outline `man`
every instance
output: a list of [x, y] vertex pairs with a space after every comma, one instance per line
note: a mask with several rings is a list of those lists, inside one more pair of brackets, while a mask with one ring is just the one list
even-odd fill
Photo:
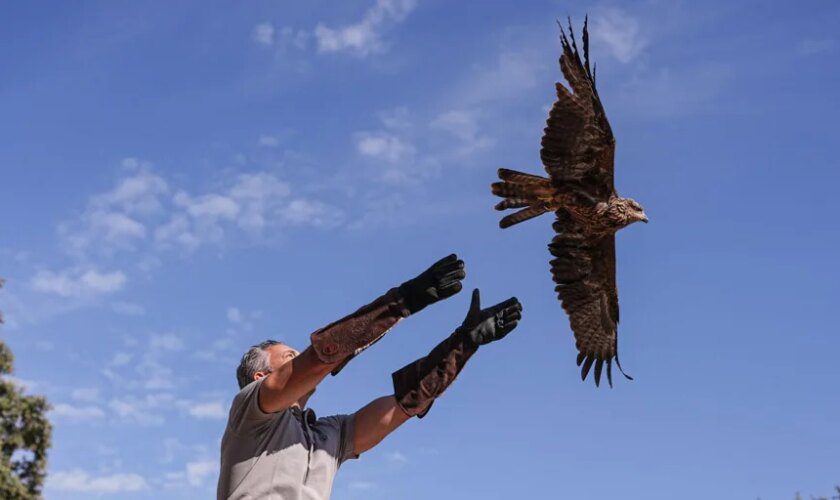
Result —
[[221, 448], [221, 469], [217, 493], [218, 499], [256, 499], [317, 500], [329, 498], [335, 474], [342, 463], [370, 449], [412, 416], [423, 417], [429, 410], [433, 402], [451, 383], [478, 347], [503, 337], [515, 328], [521, 316], [521, 306], [515, 297], [482, 311], [478, 289], [474, 290], [469, 311], [460, 327], [425, 356], [393, 373], [394, 393], [374, 400], [354, 414], [319, 418], [305, 405], [318, 384], [330, 373], [336, 374], [351, 359], [378, 340], [399, 321], [438, 301], [459, 293], [465, 275], [463, 262], [453, 254], [431, 266], [427, 271], [395, 288], [352, 314], [313, 333], [310, 346], [300, 353], [291, 347], [275, 341], [267, 341], [252, 347], [243, 357], [237, 372], [240, 391], [233, 400]]

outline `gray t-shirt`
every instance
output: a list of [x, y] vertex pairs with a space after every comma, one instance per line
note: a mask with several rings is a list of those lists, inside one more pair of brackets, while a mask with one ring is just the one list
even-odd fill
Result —
[[346, 459], [359, 457], [354, 453], [352, 440], [354, 419], [352, 415], [339, 415], [317, 419], [312, 409], [301, 410], [297, 406], [275, 413], [264, 413], [258, 405], [258, 394], [263, 378], [246, 386], [234, 398], [229, 415], [228, 423], [221, 445], [221, 468], [217, 491], [217, 499], [240, 499], [327, 500], [330, 496], [334, 477], [339, 467]]

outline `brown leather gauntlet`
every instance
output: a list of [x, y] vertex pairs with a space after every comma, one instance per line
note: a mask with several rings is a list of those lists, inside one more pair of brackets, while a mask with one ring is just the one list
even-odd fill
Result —
[[392, 374], [392, 378], [397, 402], [401, 408], [407, 415], [422, 418], [429, 410], [435, 398], [441, 395], [454, 380], [469, 358], [477, 351], [478, 347], [460, 328], [449, 337], [435, 347], [428, 355], [409, 364]]
[[333, 376], [337, 374], [350, 360], [384, 336], [396, 323], [410, 314], [397, 288], [393, 288], [385, 294], [374, 301], [351, 314], [312, 333], [310, 337], [312, 348], [322, 363], [333, 363], [343, 360], [341, 364], [332, 371]]

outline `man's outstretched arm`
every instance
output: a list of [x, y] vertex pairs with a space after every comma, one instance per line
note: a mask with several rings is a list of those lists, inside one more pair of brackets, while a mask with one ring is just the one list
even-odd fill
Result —
[[499, 340], [515, 329], [521, 317], [522, 306], [517, 299], [513, 298], [486, 309], [481, 309], [479, 291], [474, 290], [469, 313], [460, 327], [451, 335], [439, 344], [426, 356], [393, 373], [395, 394], [377, 399], [356, 412], [353, 440], [355, 454], [360, 454], [375, 446], [385, 437], [413, 416], [423, 417], [436, 398], [442, 394], [481, 345]]
[[465, 278], [464, 263], [453, 254], [440, 260], [418, 276], [389, 291], [351, 314], [316, 331], [310, 336], [311, 346], [267, 376], [261, 388], [259, 396], [260, 407], [267, 412], [275, 412], [287, 408], [312, 391], [330, 372], [334, 375], [352, 358], [377, 341], [400, 320], [423, 309], [429, 305], [458, 293], [462, 288], [461, 281]]
[[390, 395], [376, 399], [355, 413], [354, 420], [353, 447], [356, 454], [360, 454], [374, 447], [388, 435], [411, 417], [400, 409], [394, 396]]
[[340, 363], [322, 363], [312, 349], [309, 347], [294, 357], [295, 351], [290, 349], [283, 354], [290, 353], [293, 358], [289, 361], [284, 363], [277, 369], [266, 375], [259, 392], [259, 406], [265, 413], [274, 413], [285, 409], [293, 405], [303, 397], [313, 392], [317, 385]]
[[464, 263], [453, 254], [440, 260], [418, 276], [390, 290], [384, 295], [353, 313], [311, 334], [312, 347], [319, 360], [325, 363], [339, 363], [333, 371], [334, 376], [352, 358], [376, 342], [398, 322], [404, 318], [416, 313], [429, 305], [458, 293], [462, 287], [461, 281], [465, 278]]

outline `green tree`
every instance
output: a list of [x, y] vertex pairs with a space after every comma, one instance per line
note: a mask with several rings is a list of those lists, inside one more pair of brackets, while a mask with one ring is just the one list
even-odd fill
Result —
[[[47, 450], [50, 445], [52, 427], [46, 417], [49, 406], [44, 397], [24, 395], [22, 389], [10, 380], [0, 377], [0, 498], [11, 500], [26, 500], [39, 497], [46, 473]], [[13, 356], [7, 345], [0, 340], [0, 376], [11, 374], [13, 367]], [[0, 278], [0, 287], [4, 284]], [[0, 324], [3, 316], [0, 312]]]

